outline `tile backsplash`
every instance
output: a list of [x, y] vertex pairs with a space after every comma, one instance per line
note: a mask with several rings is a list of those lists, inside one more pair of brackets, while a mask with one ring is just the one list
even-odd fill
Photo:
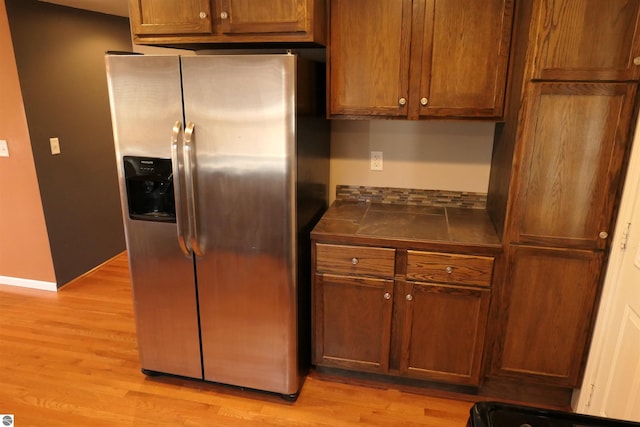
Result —
[[457, 207], [475, 209], [486, 209], [487, 194], [483, 193], [416, 189], [398, 188], [336, 185], [336, 200], [370, 201], [375, 203], [398, 204], [432, 206]]

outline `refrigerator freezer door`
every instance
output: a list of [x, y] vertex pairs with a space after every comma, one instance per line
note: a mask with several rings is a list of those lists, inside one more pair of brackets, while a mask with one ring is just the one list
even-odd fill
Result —
[[300, 383], [297, 359], [295, 217], [295, 81], [296, 57], [291, 55], [215, 55], [182, 57], [185, 119], [195, 124], [193, 137], [198, 215], [198, 243], [203, 255], [196, 258], [200, 310], [204, 376], [206, 380], [286, 394], [297, 393]]
[[142, 369], [198, 378], [202, 378], [195, 283], [193, 259], [183, 254], [178, 243], [176, 223], [142, 221], [129, 218], [123, 166], [123, 156], [149, 157], [169, 159], [171, 155], [171, 142], [174, 123], [183, 121], [179, 57], [173, 56], [135, 56], [107, 55], [106, 64], [123, 213], [134, 300], [138, 343]]

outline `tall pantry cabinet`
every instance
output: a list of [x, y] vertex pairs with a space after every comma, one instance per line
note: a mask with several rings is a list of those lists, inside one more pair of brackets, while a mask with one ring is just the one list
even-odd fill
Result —
[[497, 290], [492, 308], [489, 351], [485, 360], [489, 377], [567, 388], [580, 387], [620, 194], [637, 113], [637, 92], [640, 73], [640, 0], [535, 0], [517, 2], [510, 95], [504, 123], [497, 127], [487, 206], [505, 243], [505, 261], [501, 265], [502, 284]]

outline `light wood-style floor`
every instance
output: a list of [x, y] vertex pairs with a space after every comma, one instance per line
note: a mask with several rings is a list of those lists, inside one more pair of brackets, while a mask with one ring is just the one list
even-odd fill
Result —
[[57, 293], [0, 285], [0, 414], [14, 414], [16, 427], [103, 426], [351, 426], [358, 425], [393, 426], [464, 427], [473, 402], [431, 397], [400, 390], [390, 386], [369, 387], [330, 380], [313, 372], [308, 377], [296, 403], [289, 403], [277, 396], [197, 381], [166, 377], [148, 378], [141, 373], [137, 355], [135, 329], [127, 260], [123, 254], [63, 288]]

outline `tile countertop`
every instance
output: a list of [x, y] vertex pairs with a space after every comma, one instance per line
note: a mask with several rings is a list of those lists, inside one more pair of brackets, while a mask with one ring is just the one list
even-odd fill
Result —
[[500, 252], [502, 248], [500, 240], [486, 211], [482, 209], [472, 209], [455, 207], [425, 206], [365, 202], [357, 201], [336, 200], [326, 212], [310, 234], [313, 239], [337, 243], [364, 244], [380, 244], [386, 241], [398, 247], [438, 250], [451, 250], [452, 246], [482, 248], [490, 253]]

